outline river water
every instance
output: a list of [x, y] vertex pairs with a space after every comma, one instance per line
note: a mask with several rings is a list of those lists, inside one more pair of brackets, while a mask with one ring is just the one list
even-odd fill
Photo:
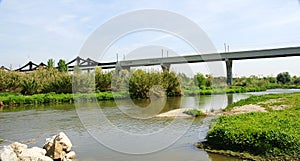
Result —
[[[0, 114], [0, 138], [8, 140], [0, 145], [0, 146], [8, 144], [14, 141], [24, 142], [30, 146], [42, 146], [46, 138], [56, 134], [61, 131], [65, 132], [69, 137], [73, 144], [73, 150], [76, 152], [78, 160], [131, 161], [164, 161], [168, 160], [177, 161], [202, 161], [211, 160], [215, 161], [224, 160], [240, 160], [236, 158], [207, 153], [194, 147], [194, 143], [205, 139], [205, 135], [209, 128], [211, 117], [193, 119], [189, 118], [179, 119], [181, 121], [173, 121], [177, 119], [148, 117], [147, 119], [131, 118], [129, 114], [124, 114], [124, 109], [130, 112], [131, 101], [127, 100], [122, 100], [117, 103], [110, 101], [104, 101], [97, 104], [84, 104], [79, 107], [71, 104], [45, 105], [36, 107], [28, 106], [5, 109]], [[279, 93], [294, 92], [296, 90], [272, 90], [270, 91], [247, 94], [214, 95], [208, 96], [168, 98], [165, 103], [161, 112], [179, 108], [198, 108], [204, 110], [219, 110], [231, 103], [248, 97], [252, 94]], [[135, 100], [134, 104], [138, 106], [144, 107], [149, 104], [149, 100]], [[99, 109], [109, 122], [108, 124], [97, 118]], [[125, 135], [134, 134], [133, 139], [126, 140]], [[114, 128], [121, 129], [124, 133], [117, 133]], [[162, 135], [155, 135], [160, 132]], [[153, 137], [146, 137], [151, 134]], [[135, 151], [139, 154], [134, 153]]]

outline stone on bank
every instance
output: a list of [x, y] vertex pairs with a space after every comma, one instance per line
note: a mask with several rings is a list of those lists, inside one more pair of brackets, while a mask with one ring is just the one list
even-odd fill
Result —
[[66, 161], [72, 161], [76, 156], [75, 152], [71, 151], [72, 145], [72, 144], [68, 137], [62, 132], [61, 132], [57, 135], [55, 135], [51, 138], [46, 139], [46, 141], [43, 147], [43, 149], [38, 147], [36, 147], [28, 148], [27, 145], [17, 142], [15, 142], [7, 146], [5, 146], [1, 149], [0, 150], [0, 161], [51, 161], [55, 160]]

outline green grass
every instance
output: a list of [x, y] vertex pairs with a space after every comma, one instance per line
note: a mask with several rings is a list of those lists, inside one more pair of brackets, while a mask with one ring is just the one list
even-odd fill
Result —
[[285, 104], [290, 106], [293, 107], [297, 105], [299, 101], [299, 105], [300, 107], [300, 93], [294, 93], [292, 94], [277, 94], [259, 95], [253, 95], [246, 99], [241, 100], [230, 105], [225, 108], [224, 111], [229, 111], [233, 109], [233, 107], [246, 105], [251, 104], [258, 104], [264, 102], [268, 100], [280, 100], [280, 102], [276, 102], [265, 104], [259, 104], [262, 105], [264, 107], [268, 108], [268, 106], [272, 105], [276, 105], [276, 104], [280, 105]]
[[25, 95], [18, 94], [14, 93], [0, 93], [0, 99], [3, 103], [5, 105], [16, 105], [37, 104], [58, 103], [73, 103], [74, 101], [85, 102], [91, 102], [95, 101], [95, 96], [98, 101], [109, 100], [117, 99], [121, 99], [126, 97], [125, 93], [118, 93], [114, 94], [111, 92], [101, 92], [94, 94], [83, 94], [77, 93], [73, 95], [74, 94], [66, 94], [60, 93], [62, 94], [57, 94], [52, 92], [52, 93], [43, 94]]
[[283, 159], [300, 160], [300, 155], [299, 151], [300, 143], [300, 96], [299, 92], [294, 94], [282, 94], [258, 96], [254, 96], [236, 103], [233, 106], [257, 103], [271, 99], [281, 98], [284, 102], [282, 103], [289, 105], [291, 108], [279, 111], [271, 111], [264, 113], [257, 112], [230, 116], [222, 116], [218, 118], [211, 124], [211, 128], [206, 136], [207, 142], [205, 142], [211, 149], [224, 150], [229, 150], [237, 152], [245, 152], [255, 156], [259, 156], [270, 159]]
[[200, 89], [184, 90], [184, 94], [188, 96], [203, 95], [221, 94], [228, 93], [228, 94], [233, 93], [239, 93], [254, 92], [265, 91], [266, 89], [267, 88], [263, 88], [257, 87], [258, 88], [246, 87], [239, 87], [231, 86], [233, 87], [221, 88], [216, 88]]
[[204, 113], [202, 111], [195, 109], [191, 109], [189, 110], [183, 112], [183, 113], [193, 116], [193, 117], [204, 116]]

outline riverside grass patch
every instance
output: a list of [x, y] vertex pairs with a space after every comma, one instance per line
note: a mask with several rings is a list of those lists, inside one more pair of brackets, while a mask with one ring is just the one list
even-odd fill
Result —
[[190, 115], [194, 117], [204, 116], [205, 114], [200, 110], [194, 109], [190, 109], [183, 112], [184, 113]]
[[291, 108], [285, 110], [275, 111], [271, 110], [265, 113], [257, 112], [228, 116], [221, 116], [213, 121], [206, 137], [207, 141], [205, 142], [211, 149], [222, 150], [229, 150], [244, 153], [248, 153], [255, 156], [259, 156], [270, 159], [277, 159], [300, 160], [300, 102], [300, 96], [299, 92], [294, 94], [282, 94], [258, 96], [251, 97], [236, 104], [237, 105], [241, 105], [248, 104], [252, 101], [256, 103], [266, 100], [277, 98], [285, 98], [285, 103], [291, 106]]
[[198, 89], [194, 89], [184, 90], [184, 94], [188, 96], [203, 95], [223, 94], [226, 93], [228, 94], [237, 93], [256, 92], [262, 91], [266, 91], [266, 88], [256, 87], [251, 87], [253, 88], [247, 87], [241, 87], [229, 86], [231, 87], [217, 88], [212, 88]]
[[44, 94], [24, 95], [15, 93], [11, 93], [3, 92], [4, 93], [0, 93], [0, 99], [3, 103], [5, 105], [14, 105], [35, 104], [56, 103], [73, 103], [75, 99], [81, 102], [91, 102], [96, 97], [97, 100], [100, 101], [117, 99], [121, 99], [126, 97], [125, 93], [118, 93], [114, 94], [111, 92], [101, 92], [94, 94], [88, 94], [74, 93], [76, 94], [69, 93], [65, 94], [63, 93], [57, 94], [53, 92]]
[[[287, 105], [290, 107], [299, 107], [300, 105], [300, 93], [291, 93], [289, 94], [277, 94], [259, 95], [253, 95], [246, 99], [243, 99], [239, 101], [227, 106], [224, 110], [225, 111], [229, 111], [233, 109], [234, 107], [239, 106], [247, 105], [251, 104], [255, 104], [260, 105], [264, 107], [268, 110], [271, 110], [267, 107], [276, 104]], [[265, 102], [269, 100], [275, 100], [274, 102], [264, 103]], [[276, 100], [281, 100], [278, 102], [276, 102]]]

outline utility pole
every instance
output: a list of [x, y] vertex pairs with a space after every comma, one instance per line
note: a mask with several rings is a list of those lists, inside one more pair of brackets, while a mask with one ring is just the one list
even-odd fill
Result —
[[162, 59], [163, 57], [163, 49], [161, 49], [162, 53]]
[[224, 43], [224, 44], [225, 54], [226, 52], [226, 43]]
[[118, 53], [116, 53], [117, 61], [118, 63]]

